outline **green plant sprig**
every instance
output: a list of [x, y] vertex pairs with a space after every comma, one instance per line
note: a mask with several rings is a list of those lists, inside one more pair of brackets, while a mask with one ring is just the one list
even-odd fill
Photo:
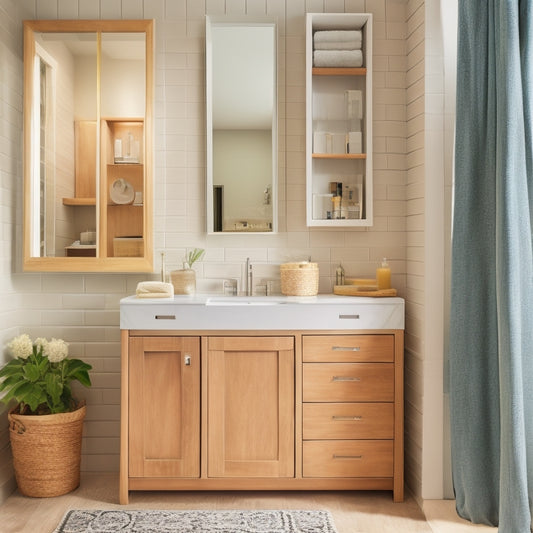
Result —
[[183, 264], [184, 268], [188, 268], [190, 269], [194, 263], [202, 258], [205, 252], [205, 250], [201, 248], [194, 248], [193, 250], [188, 252], [185, 256]]

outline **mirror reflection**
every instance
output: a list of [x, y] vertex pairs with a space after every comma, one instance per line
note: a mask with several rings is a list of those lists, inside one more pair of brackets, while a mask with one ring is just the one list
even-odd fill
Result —
[[[96, 231], [96, 149], [97, 91], [96, 77], [97, 61], [97, 33], [78, 34], [70, 33], [65, 34], [36, 32], [33, 89], [33, 107], [35, 111], [32, 122], [32, 172], [38, 179], [39, 189], [34, 192], [35, 200], [39, 199], [39, 209], [34, 206], [33, 213], [39, 212], [39, 230], [32, 233], [31, 254], [37, 257], [59, 257], [68, 254], [69, 246], [76, 240], [83, 229]], [[63, 204], [63, 198], [92, 197], [92, 204], [76, 211]], [[92, 153], [82, 158], [83, 147], [92, 146]], [[96, 255], [95, 241], [88, 255]]]
[[[146, 230], [148, 209], [145, 202], [148, 183], [151, 179], [145, 164], [150, 152], [146, 152], [146, 122], [150, 117], [151, 77], [147, 74], [151, 65], [151, 21], [133, 21], [131, 31], [127, 31], [127, 21], [26, 21], [25, 26], [25, 193], [24, 270], [78, 270], [143, 271], [151, 269], [151, 238]], [[137, 262], [125, 262], [123, 258], [137, 258]], [[77, 258], [93, 258], [94, 263]], [[110, 263], [113, 258], [120, 258], [120, 262]]]
[[277, 167], [276, 28], [273, 22], [260, 23], [217, 21], [208, 18], [206, 27], [207, 137], [207, 217], [209, 233], [226, 232], [276, 232], [277, 216]]

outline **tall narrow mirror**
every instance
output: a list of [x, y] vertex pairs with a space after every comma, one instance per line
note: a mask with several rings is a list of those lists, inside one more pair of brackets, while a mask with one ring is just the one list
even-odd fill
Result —
[[236, 22], [206, 18], [207, 169], [207, 233], [253, 232], [268, 233], [277, 231], [277, 99], [276, 26], [274, 22]]
[[36, 271], [152, 271], [152, 224], [151, 219], [153, 58], [152, 21], [25, 21], [24, 29], [24, 270]]

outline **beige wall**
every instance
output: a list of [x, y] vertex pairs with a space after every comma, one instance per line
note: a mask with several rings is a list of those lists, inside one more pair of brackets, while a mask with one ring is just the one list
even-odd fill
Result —
[[408, 484], [419, 497], [422, 480], [423, 406], [423, 368], [425, 315], [424, 311], [425, 203], [425, 168], [424, 164], [425, 130], [425, 41], [424, 0], [409, 0], [407, 4], [407, 129], [408, 133], [407, 146], [407, 185], [406, 189], [407, 211], [407, 256], [408, 272], [406, 284], [406, 336], [405, 340], [406, 354], [405, 373], [406, 377], [405, 404], [406, 430], [405, 434], [406, 478]]
[[[117, 0], [112, 2], [93, 0], [71, 1], [0, 0], [0, 51], [8, 57], [7, 92], [0, 104], [10, 112], [0, 116], [0, 163], [6, 195], [2, 197], [2, 259], [0, 275], [1, 317], [5, 319], [0, 334], [4, 342], [20, 331], [34, 336], [55, 336], [69, 341], [71, 353], [93, 364], [93, 388], [82, 392], [89, 402], [83, 449], [83, 469], [94, 471], [118, 470], [119, 443], [119, 299], [134, 292], [136, 284], [146, 276], [111, 274], [34, 274], [12, 273], [20, 267], [20, 230], [22, 58], [20, 18], [152, 18], [156, 19], [155, 186], [155, 232], [156, 258], [164, 249], [169, 268], [178, 268], [187, 248], [198, 246], [207, 248], [206, 258], [198, 265], [199, 280], [226, 277], [240, 278], [246, 256], [254, 262], [276, 263], [310, 257], [320, 265], [320, 292], [330, 292], [336, 266], [341, 260], [348, 276], [373, 276], [378, 259], [388, 257], [393, 271], [393, 284], [407, 300], [407, 480], [417, 494], [421, 494], [422, 432], [420, 381], [424, 373], [424, 315], [427, 303], [424, 287], [424, 74], [424, 0]], [[277, 235], [205, 236], [205, 182], [204, 37], [205, 15], [270, 15], [279, 18], [280, 144], [279, 148], [281, 232]], [[345, 12], [372, 12], [374, 16], [374, 183], [375, 223], [372, 228], [334, 229], [307, 228], [305, 222], [305, 12]], [[0, 457], [0, 485], [10, 478], [9, 461], [3, 452]], [[0, 448], [7, 446], [5, 421], [0, 427]]]
[[[0, 221], [0, 340], [3, 346], [6, 341], [19, 332], [20, 319], [17, 281], [13, 280], [14, 259], [16, 252], [15, 241], [20, 235], [20, 206], [22, 142], [22, 41], [20, 15], [13, 1], [0, 0], [0, 62], [2, 70], [2, 90], [0, 96]], [[4, 406], [0, 403], [0, 503], [15, 489], [9, 441], [9, 434], [7, 426], [7, 414]], [[0, 364], [4, 363], [6, 359], [4, 352], [0, 350]]]
[[447, 138], [447, 148], [445, 152], [444, 129], [445, 89], [444, 66], [444, 44], [441, 0], [409, 0], [407, 4], [407, 178], [406, 197], [407, 201], [406, 328], [406, 475], [407, 483], [419, 501], [443, 498], [443, 478], [450, 466], [443, 461], [444, 449], [443, 438], [444, 416], [443, 398], [445, 309], [445, 249], [449, 235], [445, 229], [446, 212], [452, 210], [445, 189], [445, 154], [447, 166], [452, 158], [453, 135]]

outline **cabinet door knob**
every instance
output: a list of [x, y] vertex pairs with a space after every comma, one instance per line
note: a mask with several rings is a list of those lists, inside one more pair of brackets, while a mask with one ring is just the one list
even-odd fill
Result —
[[191, 356], [189, 355], [185, 355], [184, 358], [184, 363], [186, 366], [190, 366], [191, 364]]

